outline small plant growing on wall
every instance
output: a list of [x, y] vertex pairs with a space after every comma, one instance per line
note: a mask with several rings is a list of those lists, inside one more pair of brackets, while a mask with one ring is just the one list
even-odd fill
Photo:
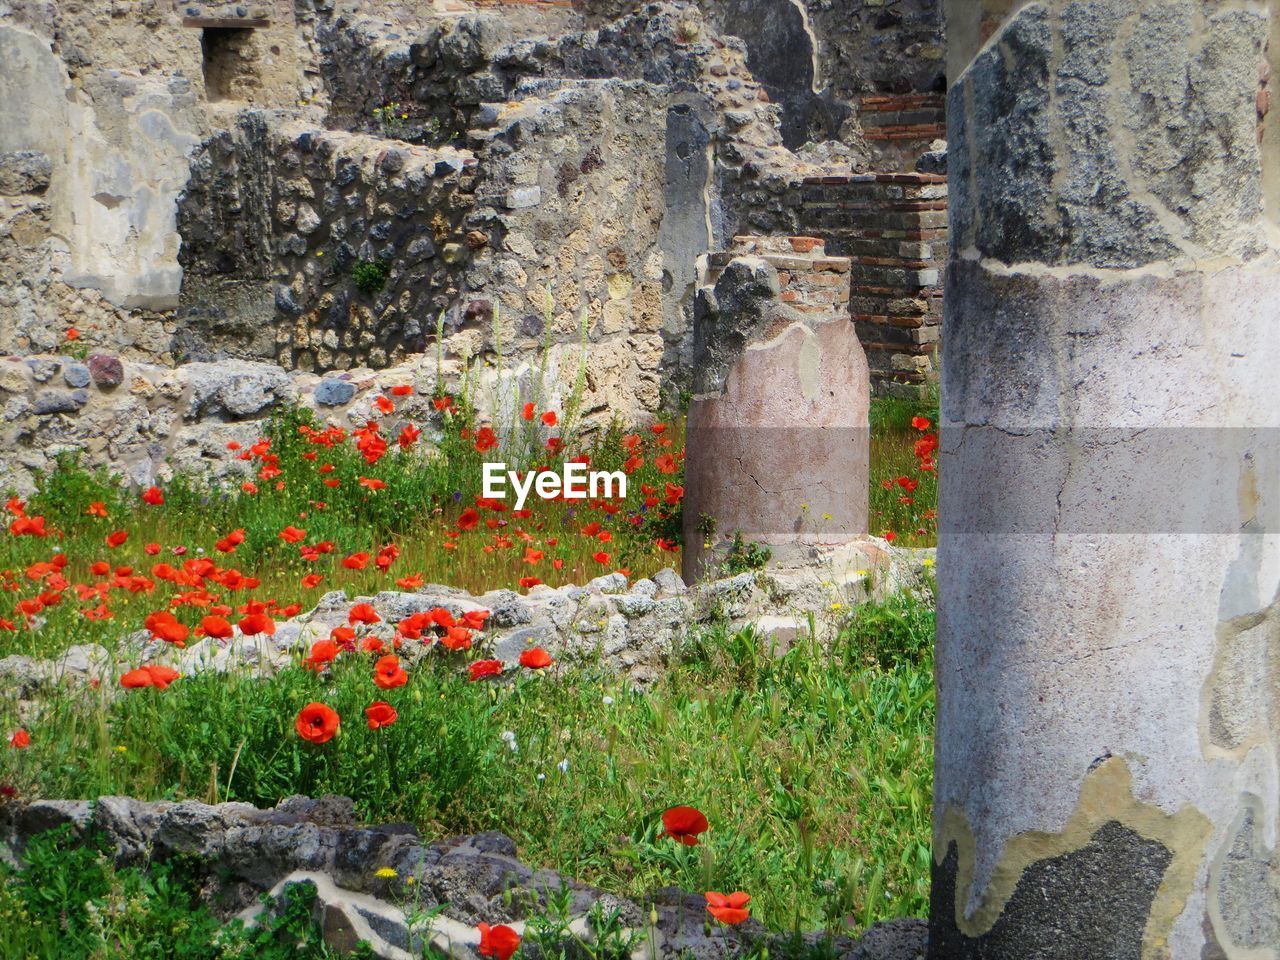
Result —
[[385, 284], [390, 272], [390, 266], [385, 260], [361, 260], [356, 261], [352, 268], [352, 278], [357, 288], [366, 295], [372, 295], [378, 292]]

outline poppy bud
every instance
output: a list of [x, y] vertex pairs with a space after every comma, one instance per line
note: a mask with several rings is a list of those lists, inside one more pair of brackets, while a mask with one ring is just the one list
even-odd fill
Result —
[[415, 689], [412, 695], [415, 703], [422, 703], [422, 694], [420, 689]]
[[504, 887], [502, 894], [502, 900], [505, 907], [510, 908], [512, 901], [511, 887]]
[[649, 914], [650, 925], [656, 927], [658, 922], [658, 913], [655, 906], [652, 906]]

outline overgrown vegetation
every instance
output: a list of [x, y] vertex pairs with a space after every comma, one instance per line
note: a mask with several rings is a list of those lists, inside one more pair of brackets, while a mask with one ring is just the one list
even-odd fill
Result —
[[64, 828], [35, 836], [23, 853], [21, 870], [0, 863], [0, 955], [8, 960], [312, 960], [329, 960], [338, 956], [326, 948], [311, 913], [315, 888], [301, 883], [287, 889], [281, 909], [269, 910], [266, 902], [258, 925], [249, 930], [237, 922], [224, 926], [202, 905], [196, 873], [180, 860], [119, 869], [112, 865], [111, 851], [73, 842]]
[[[33, 740], [27, 749], [0, 751], [0, 778], [21, 796], [91, 797], [111, 794], [272, 804], [293, 793], [350, 795], [370, 821], [412, 819], [431, 837], [498, 828], [513, 835], [527, 860], [635, 898], [672, 883], [693, 890], [750, 891], [754, 915], [776, 930], [860, 926], [885, 917], [922, 914], [927, 906], [933, 705], [931, 607], [906, 598], [857, 612], [828, 649], [806, 641], [775, 658], [754, 633], [712, 631], [689, 638], [663, 677], [644, 693], [592, 666], [563, 666], [497, 683], [472, 683], [441, 659], [420, 664], [398, 690], [375, 689], [369, 661], [341, 657], [328, 676], [296, 667], [268, 682], [235, 675], [186, 676], [165, 690], [60, 690], [24, 720]], [[662, 810], [679, 803], [697, 806], [712, 824], [696, 849], [660, 837]], [[337, 737], [320, 746], [303, 742], [292, 729], [300, 707], [321, 698], [345, 719]], [[356, 719], [373, 699], [389, 700], [400, 716], [391, 726], [372, 731]], [[0, 706], [0, 730], [18, 724], [13, 703]]]

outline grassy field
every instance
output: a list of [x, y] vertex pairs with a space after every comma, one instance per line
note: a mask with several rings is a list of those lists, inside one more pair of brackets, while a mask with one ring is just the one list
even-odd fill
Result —
[[[185, 676], [165, 689], [58, 689], [31, 705], [0, 699], [0, 733], [31, 738], [0, 751], [0, 788], [17, 798], [116, 795], [272, 804], [293, 793], [350, 795], [370, 821], [411, 819], [432, 837], [497, 828], [513, 834], [525, 859], [637, 899], [661, 885], [749, 891], [754, 914], [775, 930], [859, 927], [879, 919], [926, 911], [933, 710], [931, 605], [904, 598], [854, 611], [832, 649], [797, 647], [778, 659], [766, 654], [757, 636], [713, 631], [689, 637], [661, 680], [641, 694], [601, 670], [561, 667], [469, 682], [465, 653], [430, 657], [393, 690], [374, 687], [371, 655], [345, 652], [322, 673], [296, 666], [267, 682], [236, 676]], [[462, 403], [421, 425], [440, 452], [424, 454], [412, 432], [405, 443], [389, 396], [385, 421], [349, 436], [312, 423], [298, 410], [282, 413], [261, 443], [242, 451], [246, 480], [217, 488], [183, 476], [145, 494], [67, 461], [30, 498], [10, 498], [0, 542], [0, 654], [52, 655], [72, 644], [115, 642], [144, 625], [169, 642], [195, 640], [216, 618], [254, 630], [310, 607], [329, 589], [360, 595], [439, 582], [473, 590], [575, 582], [618, 569], [638, 578], [677, 561], [684, 460], [681, 422], [578, 439], [569, 425], [534, 409], [500, 435], [486, 435]], [[877, 400], [872, 419], [872, 530], [905, 545], [930, 545], [936, 531], [933, 413], [920, 405]], [[632, 481], [627, 501], [533, 501], [525, 512], [478, 498], [481, 461], [498, 457], [524, 469], [555, 468], [574, 452], [597, 469], [623, 469]], [[688, 849], [659, 837], [662, 810], [681, 803], [699, 807], [712, 823], [702, 846]], [[305, 742], [294, 730], [300, 708], [321, 700], [341, 717], [340, 733], [323, 744]], [[399, 713], [392, 726], [369, 730], [363, 712], [375, 700], [389, 701]], [[0, 900], [0, 920], [40, 913], [14, 896]], [[108, 887], [152, 881], [111, 875]], [[180, 909], [160, 895], [156, 910]]]
[[[923, 914], [927, 897], [933, 708], [931, 607], [902, 599], [858, 610], [830, 651], [800, 646], [774, 659], [754, 634], [712, 632], [690, 639], [661, 681], [643, 694], [610, 676], [582, 668], [524, 673], [510, 681], [472, 683], [457, 666], [435, 657], [410, 672], [407, 685], [390, 691], [374, 687], [369, 655], [339, 658], [330, 676], [295, 668], [270, 681], [209, 675], [184, 678], [167, 689], [132, 690], [123, 696], [67, 690], [40, 703], [37, 714], [24, 718], [32, 745], [0, 753], [0, 780], [24, 796], [90, 797], [107, 794], [245, 801], [267, 806], [292, 793], [350, 795], [369, 820], [413, 820], [431, 837], [498, 828], [512, 834], [526, 859], [638, 899], [659, 886], [749, 891], [756, 916], [776, 930], [858, 926], [886, 917]], [[659, 838], [661, 811], [680, 803], [697, 806], [711, 821], [704, 845], [690, 849]], [[323, 745], [306, 743], [292, 731], [298, 710], [313, 699], [332, 706], [343, 720], [338, 736]], [[390, 727], [368, 730], [362, 711], [373, 700], [388, 700], [400, 715]], [[0, 730], [18, 724], [11, 704], [0, 707]]]

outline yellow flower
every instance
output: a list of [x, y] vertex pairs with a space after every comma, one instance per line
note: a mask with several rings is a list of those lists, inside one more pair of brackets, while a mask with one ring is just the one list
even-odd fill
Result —
[[923, 566], [927, 568], [931, 568], [935, 566], [935, 558], [931, 557], [926, 557], [923, 561]]
[[115, 748], [117, 752], [122, 754], [127, 752], [127, 747], [124, 745], [119, 745]]
[[832, 611], [837, 611], [843, 608], [843, 604], [839, 602], [833, 602], [830, 607]]
[[375, 872], [375, 876], [382, 879], [391, 879], [396, 877], [397, 873], [393, 868], [387, 867], [382, 867]]
[[867, 577], [868, 571], [864, 569], [855, 571], [855, 576], [862, 577]]
[[412, 885], [416, 883], [416, 879], [413, 875], [409, 875], [405, 881], [407, 885]]
[[809, 505], [806, 503], [802, 503], [800, 506], [802, 510], [806, 511], [809, 509]]

